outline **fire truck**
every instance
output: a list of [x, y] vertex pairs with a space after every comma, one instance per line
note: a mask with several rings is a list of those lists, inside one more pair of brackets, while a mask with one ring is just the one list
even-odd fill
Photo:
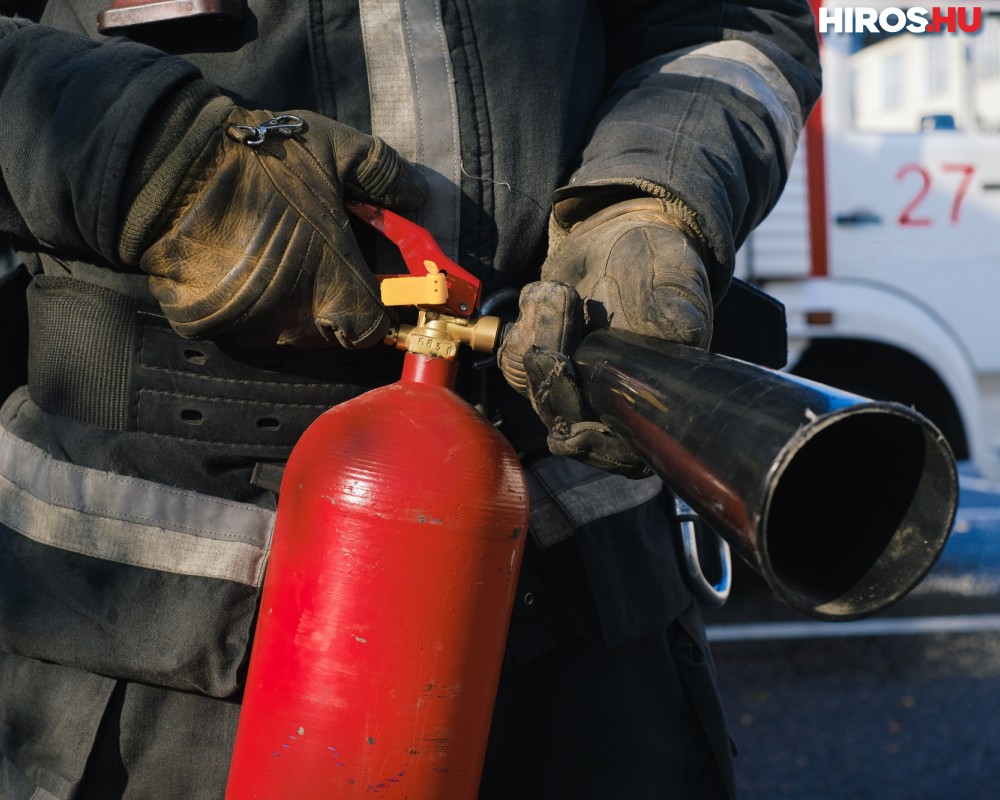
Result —
[[[1000, 4], [982, 3], [979, 31], [889, 31], [872, 24], [859, 31], [821, 32], [825, 94], [809, 120], [786, 189], [776, 207], [738, 252], [737, 273], [784, 302], [787, 310], [790, 372], [868, 396], [909, 404], [934, 421], [946, 436], [958, 458], [970, 460], [983, 477], [1000, 480], [1000, 130]], [[874, 4], [875, 11], [892, 7]]]

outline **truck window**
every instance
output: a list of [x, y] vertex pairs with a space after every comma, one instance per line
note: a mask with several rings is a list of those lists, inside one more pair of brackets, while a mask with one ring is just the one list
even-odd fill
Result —
[[962, 40], [950, 34], [915, 34], [903, 32], [896, 34], [839, 34], [854, 36], [853, 51], [849, 59], [853, 94], [853, 127], [860, 132], [879, 133], [910, 133], [930, 130], [955, 130], [961, 117], [960, 90], [962, 59]]
[[931, 131], [976, 131], [1000, 132], [1000, 15], [986, 12], [983, 16], [982, 30], [973, 35], [948, 32], [848, 33], [827, 33], [828, 39], [844, 37], [834, 46], [849, 53], [847, 60], [851, 93], [850, 122], [853, 130], [863, 133], [925, 133]]
[[978, 128], [985, 131], [996, 132], [1000, 131], [1000, 14], [987, 14], [984, 18], [983, 30], [977, 35], [969, 38], [972, 55], [974, 83], [973, 102], [975, 110]]

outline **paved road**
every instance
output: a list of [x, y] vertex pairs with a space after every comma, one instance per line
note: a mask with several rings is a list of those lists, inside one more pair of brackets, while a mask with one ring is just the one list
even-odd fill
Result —
[[778, 605], [749, 570], [737, 570], [733, 597], [725, 609], [707, 614], [723, 694], [740, 755], [736, 762], [743, 800], [791, 798], [807, 800], [1000, 800], [1000, 485], [981, 480], [963, 465], [961, 503], [955, 530], [939, 562], [919, 588], [890, 611], [872, 620], [839, 624], [813, 622]]

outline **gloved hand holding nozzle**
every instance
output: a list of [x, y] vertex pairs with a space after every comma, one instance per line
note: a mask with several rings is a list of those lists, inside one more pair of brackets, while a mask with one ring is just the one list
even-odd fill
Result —
[[582, 397], [570, 357], [584, 334], [608, 326], [697, 347], [707, 347], [712, 337], [713, 307], [707, 269], [696, 245], [698, 237], [665, 201], [651, 197], [618, 202], [571, 226], [561, 227], [555, 220], [549, 254], [541, 270], [541, 281], [527, 285], [521, 293], [519, 318], [509, 329], [498, 353], [498, 362], [508, 382], [528, 399], [549, 430], [548, 447], [553, 454], [571, 457], [596, 467], [637, 478], [650, 473], [634, 450], [591, 414]]

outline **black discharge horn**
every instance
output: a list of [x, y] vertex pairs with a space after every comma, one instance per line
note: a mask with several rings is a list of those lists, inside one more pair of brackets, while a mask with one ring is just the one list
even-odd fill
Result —
[[957, 471], [951, 450], [940, 431], [922, 415], [900, 404], [871, 400], [745, 362], [681, 345], [610, 329], [588, 335], [573, 355], [586, 400], [607, 426], [628, 440], [653, 470], [762, 576], [778, 598], [812, 618], [846, 621], [877, 613], [909, 592], [934, 564], [950, 533], [958, 501]]

